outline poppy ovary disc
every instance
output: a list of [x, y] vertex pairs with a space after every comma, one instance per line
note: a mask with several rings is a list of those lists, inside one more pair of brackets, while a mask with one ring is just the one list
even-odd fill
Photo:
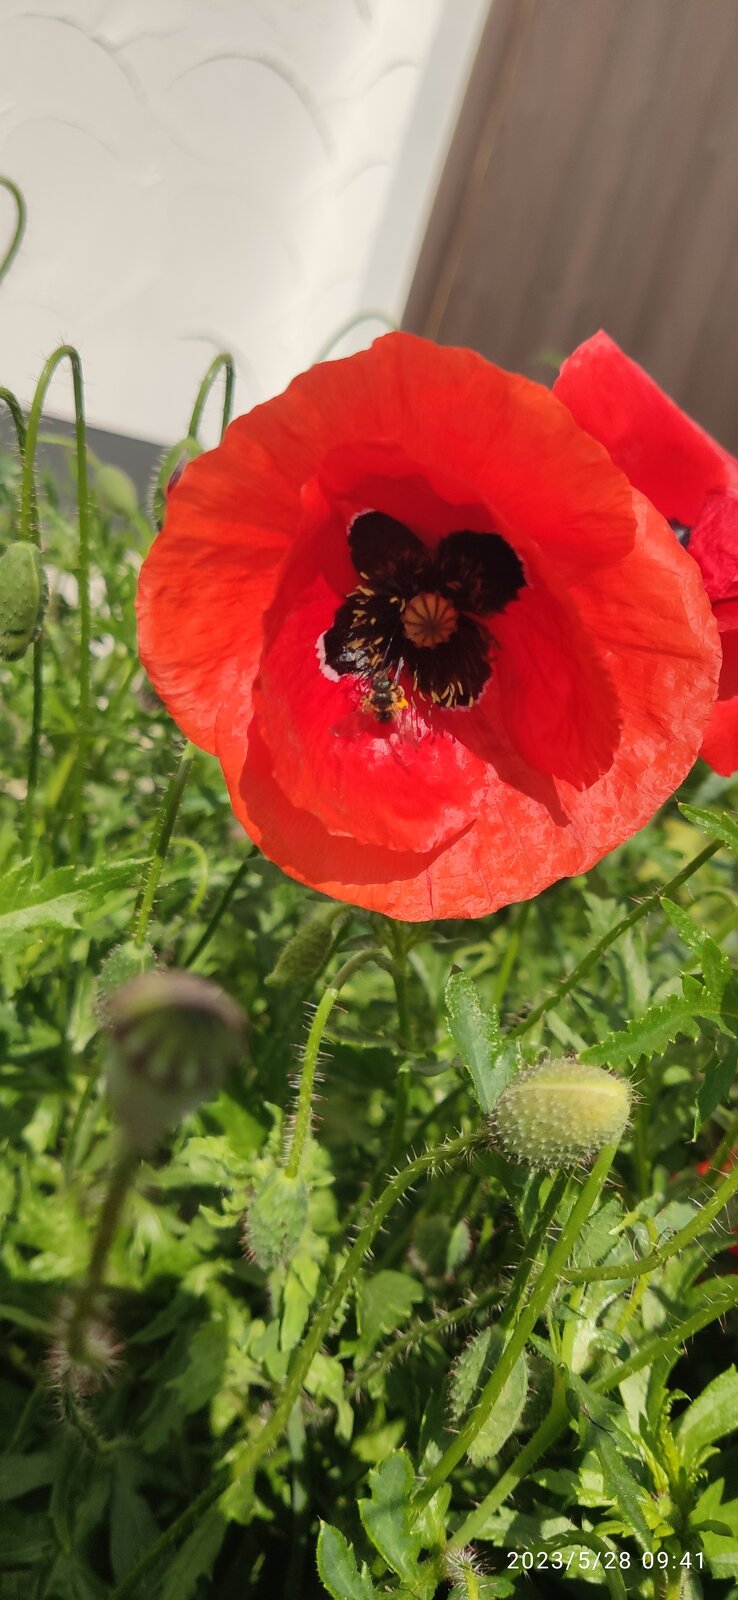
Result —
[[408, 601], [403, 608], [402, 625], [406, 637], [415, 647], [433, 648], [448, 641], [457, 628], [458, 616], [457, 610], [451, 601], [438, 593], [421, 592]]

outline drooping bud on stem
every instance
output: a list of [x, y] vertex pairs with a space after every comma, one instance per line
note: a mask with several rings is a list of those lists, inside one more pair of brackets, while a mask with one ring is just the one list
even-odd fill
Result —
[[16, 661], [22, 658], [28, 648], [38, 637], [42, 626], [48, 595], [48, 589], [39, 551], [30, 540], [19, 540], [9, 545], [0, 558], [0, 660]]
[[588, 1162], [601, 1150], [619, 1140], [627, 1123], [630, 1107], [629, 1083], [602, 1067], [585, 1064], [571, 1058], [545, 1062], [518, 1073], [507, 1086], [496, 1103], [490, 1121], [495, 1136], [508, 1154], [532, 1166], [552, 1170]]
[[243, 1052], [246, 1015], [214, 982], [185, 971], [148, 971], [133, 979], [105, 1002], [112, 1043], [108, 1063], [108, 1091], [112, 1108], [130, 1147], [143, 1155], [155, 1148], [165, 1130], [206, 1099], [216, 1095]]

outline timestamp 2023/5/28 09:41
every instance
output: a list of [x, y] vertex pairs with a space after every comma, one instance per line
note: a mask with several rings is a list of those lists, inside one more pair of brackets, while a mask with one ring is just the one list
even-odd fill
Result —
[[599, 1566], [605, 1569], [619, 1568], [623, 1570], [640, 1565], [644, 1570], [663, 1569], [671, 1567], [703, 1569], [704, 1563], [702, 1553], [685, 1553], [676, 1562], [665, 1549], [657, 1553], [645, 1552], [633, 1557], [629, 1551], [606, 1550], [600, 1551], [578, 1545], [569, 1550], [561, 1549], [550, 1551], [507, 1551], [507, 1570], [521, 1569], [525, 1571], [550, 1569], [568, 1571], [574, 1566], [581, 1571], [593, 1571]]

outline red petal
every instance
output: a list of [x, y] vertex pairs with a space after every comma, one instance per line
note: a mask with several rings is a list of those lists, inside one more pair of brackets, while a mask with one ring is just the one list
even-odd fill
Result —
[[610, 766], [618, 740], [619, 724], [617, 698], [606, 669], [596, 655], [592, 635], [585, 632], [575, 610], [556, 601], [552, 595], [530, 587], [493, 624], [500, 647], [495, 666], [499, 686], [502, 715], [511, 739], [531, 768], [566, 780], [578, 789], [588, 788]]
[[235, 682], [252, 682], [258, 668], [263, 640], [263, 618], [275, 592], [279, 569], [299, 513], [299, 502], [260, 448], [248, 447], [230, 429], [221, 447], [191, 462], [168, 499], [166, 521], [142, 567], [137, 599], [140, 656], [153, 684], [184, 733], [201, 747], [213, 752], [215, 721], [219, 707]]
[[[718, 695], [700, 753], [716, 772], [724, 776], [730, 776], [738, 770], [738, 629], [734, 628], [720, 633], [723, 656]], [[724, 607], [718, 607], [717, 615], [719, 620]]]
[[696, 520], [707, 492], [738, 481], [738, 464], [721, 446], [691, 420], [634, 361], [630, 360], [604, 332], [598, 333], [578, 347], [563, 365], [553, 389], [583, 428], [606, 447], [614, 461], [665, 517], [691, 526]]
[[738, 488], [730, 490], [713, 492], [706, 499], [690, 537], [688, 547], [689, 553], [698, 563], [707, 592], [712, 602], [738, 599]]

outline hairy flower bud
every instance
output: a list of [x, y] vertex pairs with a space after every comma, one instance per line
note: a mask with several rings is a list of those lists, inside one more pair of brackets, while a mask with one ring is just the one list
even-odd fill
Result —
[[606, 1146], [619, 1140], [627, 1123], [630, 1106], [629, 1086], [626, 1081], [603, 1068], [584, 1064], [571, 1058], [545, 1062], [518, 1073], [507, 1086], [496, 1103], [490, 1121], [497, 1138], [507, 1153], [532, 1166], [552, 1170], [585, 1162]]
[[264, 981], [268, 986], [277, 988], [288, 987], [293, 984], [309, 982], [319, 973], [330, 951], [333, 939], [333, 925], [344, 908], [332, 906], [321, 910], [313, 917], [301, 926], [283, 948], [274, 967]]
[[108, 1007], [111, 1000], [125, 984], [155, 966], [155, 954], [152, 945], [147, 941], [140, 945], [132, 940], [127, 940], [111, 949], [101, 967], [96, 986], [96, 1011], [100, 1024], [104, 1026], [109, 1022]]
[[240, 1007], [212, 981], [185, 971], [147, 971], [129, 982], [106, 1002], [107, 1020], [112, 1042], [108, 1067], [108, 1091], [113, 1111], [131, 1146], [144, 1154], [154, 1149], [164, 1131], [204, 1100], [217, 1094], [242, 1052], [246, 1018]]
[[28, 539], [10, 544], [0, 559], [0, 660], [14, 661], [21, 658], [40, 633], [48, 596], [48, 589], [39, 551]]
[[102, 509], [130, 520], [138, 513], [138, 496], [135, 485], [128, 473], [113, 465], [105, 464], [96, 471], [94, 482], [95, 496]]
[[259, 1266], [268, 1271], [290, 1259], [304, 1230], [308, 1212], [308, 1191], [305, 1182], [298, 1177], [290, 1178], [282, 1170], [275, 1170], [259, 1183], [253, 1191], [245, 1214], [243, 1236], [248, 1251]]

